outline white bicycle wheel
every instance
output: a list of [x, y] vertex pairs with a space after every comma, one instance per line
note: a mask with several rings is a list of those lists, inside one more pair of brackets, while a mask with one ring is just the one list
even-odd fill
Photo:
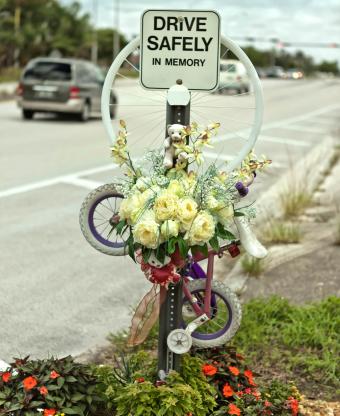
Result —
[[[249, 79], [249, 84], [243, 84], [242, 88], [235, 84], [235, 80], [221, 84], [215, 93], [207, 92], [191, 92], [191, 121], [195, 121], [200, 125], [205, 126], [210, 122], [220, 122], [221, 126], [218, 134], [214, 141], [215, 145], [214, 152], [205, 152], [205, 156], [209, 159], [223, 163], [228, 162], [223, 170], [230, 171], [239, 166], [244, 158], [254, 146], [261, 128], [263, 113], [263, 100], [261, 84], [256, 71], [249, 59], [238, 45], [226, 37], [221, 37], [222, 52], [221, 59], [226, 59], [230, 51], [242, 63], [246, 71], [245, 79]], [[115, 122], [110, 119], [110, 106], [115, 105], [116, 120], [122, 119], [126, 121], [130, 135], [128, 141], [134, 158], [142, 156], [146, 149], [160, 148], [163, 144], [166, 119], [166, 91], [162, 90], [154, 91], [146, 90], [139, 84], [137, 79], [126, 77], [126, 70], [130, 67], [130, 75], [139, 76], [138, 59], [140, 39], [136, 38], [127, 45], [118, 55], [112, 64], [107, 74], [103, 88], [101, 101], [103, 122], [111, 146], [115, 139]], [[110, 96], [113, 89], [118, 96], [118, 104], [110, 104]], [[234, 66], [230, 64], [226, 72], [231, 74]], [[220, 90], [227, 94], [217, 94]], [[235, 90], [235, 94], [230, 93]]]
[[116, 233], [113, 226], [119, 219], [118, 212], [123, 196], [116, 191], [114, 184], [105, 184], [91, 191], [82, 204], [79, 216], [80, 227], [85, 238], [92, 247], [104, 254], [118, 256], [127, 254], [127, 249], [125, 245], [124, 234], [121, 236]]

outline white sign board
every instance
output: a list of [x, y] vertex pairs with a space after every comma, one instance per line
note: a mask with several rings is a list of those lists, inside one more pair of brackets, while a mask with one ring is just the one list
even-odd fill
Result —
[[150, 89], [167, 89], [176, 84], [176, 80], [182, 80], [182, 84], [191, 90], [201, 90], [210, 91], [216, 89], [219, 83], [220, 31], [220, 16], [216, 11], [193, 10], [146, 10], [141, 17], [141, 45], [140, 68], [140, 81], [143, 87]]

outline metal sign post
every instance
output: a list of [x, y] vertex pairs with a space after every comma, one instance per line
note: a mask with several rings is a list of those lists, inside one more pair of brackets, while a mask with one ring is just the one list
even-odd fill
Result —
[[[167, 343], [167, 337], [171, 331], [180, 327], [182, 316], [182, 281], [176, 285], [170, 284], [168, 290], [162, 287], [161, 299], [165, 299], [160, 308], [159, 325], [158, 354], [158, 370], [161, 378], [171, 370], [179, 371], [180, 367], [180, 355], [176, 354], [169, 350]], [[190, 121], [190, 94], [186, 87], [182, 86], [182, 80], [177, 80], [177, 84], [169, 90], [167, 99], [166, 116], [166, 136], [167, 134], [167, 126], [173, 124], [189, 125]]]
[[[167, 89], [166, 126], [166, 136], [168, 125], [179, 124], [186, 126], [190, 123], [190, 90], [212, 91], [218, 87], [219, 81], [220, 35], [220, 17], [216, 11], [194, 10], [146, 10], [141, 17], [140, 84], [145, 88], [153, 90], [162, 89]], [[181, 327], [182, 316], [182, 282], [175, 285], [169, 285], [168, 290], [161, 288], [161, 299], [164, 300], [160, 307], [159, 328], [158, 363], [159, 378], [163, 379], [170, 370], [180, 371], [180, 355], [174, 353], [168, 348], [167, 339], [170, 332]]]

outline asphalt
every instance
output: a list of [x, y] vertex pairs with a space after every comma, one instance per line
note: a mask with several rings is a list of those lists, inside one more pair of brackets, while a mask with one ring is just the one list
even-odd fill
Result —
[[[83, 199], [90, 190], [102, 183], [110, 182], [118, 172], [109, 157], [108, 144], [100, 119], [95, 119], [83, 124], [69, 118], [57, 118], [47, 115], [38, 117], [31, 121], [22, 121], [14, 101], [0, 103], [0, 166], [1, 174], [0, 197], [0, 246], [0, 357], [7, 362], [13, 356], [29, 354], [35, 357], [50, 355], [78, 354], [103, 342], [107, 334], [129, 326], [131, 309], [150, 286], [131, 259], [105, 256], [88, 245], [81, 234], [78, 223], [78, 212]], [[264, 81], [265, 103], [265, 117], [263, 130], [256, 149], [259, 154], [264, 153], [275, 161], [269, 173], [262, 175], [254, 189], [255, 197], [272, 184], [293, 164], [317, 144], [323, 136], [335, 129], [339, 116], [340, 105], [338, 101], [340, 86], [338, 80], [307, 80], [299, 82], [268, 80]], [[120, 104], [118, 117], [124, 117], [131, 132], [130, 140], [136, 158], [146, 149], [161, 145], [164, 135], [164, 98], [160, 92], [142, 98], [135, 83], [129, 81], [116, 86]], [[227, 104], [220, 110], [222, 96], [195, 96], [196, 104], [193, 108], [193, 114], [200, 122], [212, 120], [227, 121], [221, 131], [222, 138], [233, 130], [244, 137], [245, 123], [251, 122], [251, 110], [246, 118], [240, 109], [234, 120], [228, 120]], [[239, 136], [234, 142], [223, 138], [211, 153], [209, 162], [217, 158], [220, 162], [238, 147]], [[153, 106], [147, 109], [140, 107], [132, 107], [137, 101], [141, 103], [152, 102]], [[249, 96], [242, 102], [245, 108], [251, 100]], [[211, 112], [204, 114], [209, 104]], [[126, 118], [126, 108], [131, 113]]]

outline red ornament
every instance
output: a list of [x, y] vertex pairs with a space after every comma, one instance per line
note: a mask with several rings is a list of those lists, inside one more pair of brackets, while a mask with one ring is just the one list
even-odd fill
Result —
[[233, 258], [238, 256], [240, 253], [240, 252], [239, 248], [237, 244], [232, 244], [228, 246], [228, 250], [230, 254]]
[[144, 262], [141, 252], [137, 252], [137, 260], [141, 265], [141, 269], [144, 273], [147, 279], [151, 282], [155, 284], [159, 284], [166, 287], [171, 283], [177, 283], [181, 277], [179, 273], [177, 273], [177, 269], [175, 265], [172, 261], [166, 265], [160, 268], [152, 266], [149, 264]]

